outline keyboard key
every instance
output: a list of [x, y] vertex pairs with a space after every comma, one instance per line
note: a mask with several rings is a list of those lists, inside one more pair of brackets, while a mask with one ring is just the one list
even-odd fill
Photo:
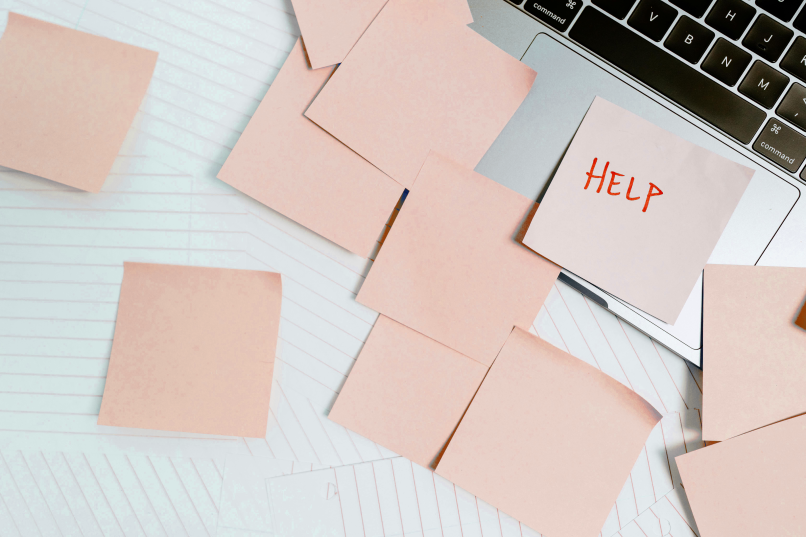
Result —
[[700, 60], [716, 34], [685, 15], [680, 18], [670, 34], [665, 41], [664, 46], [689, 62], [695, 64]]
[[737, 40], [741, 36], [752, 20], [757, 10], [742, 0], [718, 0], [705, 19], [706, 24], [719, 31], [731, 39]]
[[734, 45], [724, 38], [719, 38], [702, 64], [702, 69], [716, 78], [728, 86], [732, 86], [736, 84], [746, 68], [750, 63], [752, 57], [749, 53]]
[[788, 22], [802, 4], [804, 0], [756, 0], [756, 5], [784, 22]]
[[738, 88], [740, 92], [767, 109], [771, 109], [785, 89], [789, 81], [788, 77], [779, 72], [760, 61], [756, 61]]
[[641, 0], [628, 21], [629, 25], [654, 41], [659, 42], [663, 37], [673, 22], [677, 15], [677, 10], [660, 0]]
[[765, 14], [761, 14], [757, 19], [741, 43], [747, 48], [761, 57], [773, 63], [777, 61], [794, 35], [793, 31], [777, 22]]
[[806, 33], [806, 10], [802, 10], [798, 15], [793, 22], [793, 26], [798, 30]]
[[751, 141], [766, 117], [765, 113], [707, 76], [691, 67], [591, 6], [587, 6], [568, 34], [572, 39], [622, 70], [731, 136], [745, 144]]
[[806, 138], [784, 124], [776, 118], [772, 118], [767, 123], [756, 141], [753, 145], [753, 149], [757, 152], [790, 172], [796, 172], [806, 157]]
[[781, 68], [795, 76], [799, 79], [806, 82], [806, 38], [798, 36], [795, 41], [786, 54], [780, 64]]
[[635, 3], [636, 0], [592, 0], [593, 4], [599, 7], [616, 18], [621, 20], [625, 18], [627, 14]]
[[582, 0], [527, 0], [523, 7], [528, 12], [558, 31], [563, 32], [568, 28], [582, 6]]
[[789, 121], [804, 131], [806, 131], [806, 87], [800, 84], [794, 83], [786, 94], [776, 111], [778, 115]]
[[699, 18], [703, 15], [710, 4], [712, 0], [670, 0], [673, 4], [679, 7], [694, 17]]

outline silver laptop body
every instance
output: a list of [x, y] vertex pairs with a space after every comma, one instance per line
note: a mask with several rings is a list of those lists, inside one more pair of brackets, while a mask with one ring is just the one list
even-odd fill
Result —
[[[690, 141], [758, 170], [708, 262], [748, 265], [806, 266], [806, 209], [800, 200], [806, 154], [806, 130], [800, 127], [797, 97], [806, 82], [792, 61], [802, 33], [783, 14], [773, 5], [773, 13], [739, 0], [717, 0], [704, 7], [689, 0], [674, 0], [691, 12], [661, 0], [637, 0], [632, 3], [595, 0], [610, 11], [589, 4], [589, 0], [521, 0], [519, 6], [505, 0], [469, 0], [475, 21], [470, 27], [538, 72], [538, 77], [529, 96], [475, 170], [531, 198], [539, 201], [593, 98], [598, 95]], [[560, 279], [681, 356], [702, 367], [702, 277], [695, 287], [675, 325], [666, 324], [565, 270]], [[750, 11], [744, 5], [756, 10], [740, 36], [713, 17], [739, 10], [746, 19]], [[659, 20], [656, 11], [664, 13], [668, 27], [658, 42], [640, 33]], [[768, 38], [779, 47], [789, 31], [793, 34], [776, 61], [771, 61], [775, 51], [763, 50], [769, 27], [778, 32]], [[736, 75], [731, 53], [746, 61], [751, 58], [733, 87], [720, 79]], [[698, 60], [685, 49], [687, 39], [694, 43], [704, 49]], [[719, 71], [715, 59], [724, 56], [719, 65], [732, 64], [733, 74]], [[770, 80], [770, 69], [788, 79], [782, 90], [783, 78]], [[531, 2], [531, 11], [552, 24], [544, 23], [523, 7]], [[707, 36], [702, 27], [714, 35], [705, 48], [702, 43]], [[779, 94], [770, 109], [771, 99], [770, 88]], [[785, 58], [794, 74], [781, 66]], [[806, 117], [806, 95], [802, 97]]]

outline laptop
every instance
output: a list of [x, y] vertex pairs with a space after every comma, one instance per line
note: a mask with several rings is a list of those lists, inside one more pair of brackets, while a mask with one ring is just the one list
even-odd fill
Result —
[[[470, 27], [539, 73], [532, 91], [475, 170], [531, 199], [540, 200], [594, 97], [598, 95], [702, 147], [757, 170], [708, 263], [755, 265], [806, 266], [806, 205], [800, 199], [806, 176], [806, 10], [803, 0], [757, 0], [754, 5], [740, 0], [469, 0], [475, 21]], [[702, 276], [695, 287], [675, 325], [664, 323], [564, 269], [559, 279], [682, 357], [702, 368]]]

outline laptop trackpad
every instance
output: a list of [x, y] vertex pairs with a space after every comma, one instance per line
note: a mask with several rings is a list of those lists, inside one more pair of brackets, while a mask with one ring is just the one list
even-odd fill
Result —
[[[546, 34], [540, 33], [535, 39], [521, 60], [537, 71], [537, 78], [529, 95], [476, 168], [478, 172], [532, 199], [537, 199], [545, 189], [592, 101], [597, 95], [640, 116], [665, 129], [727, 158], [757, 170], [709, 261], [715, 263], [752, 265], [756, 262], [799, 196], [798, 189], [764, 169], [756, 163], [671, 110], [598, 66]], [[701, 290], [698, 285], [676, 324], [672, 326], [644, 314], [640, 315], [693, 349], [700, 348]]]

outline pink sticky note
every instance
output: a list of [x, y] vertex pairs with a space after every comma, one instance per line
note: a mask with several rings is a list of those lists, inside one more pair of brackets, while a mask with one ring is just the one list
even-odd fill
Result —
[[105, 181], [148, 87], [157, 59], [155, 52], [9, 12], [7, 27], [0, 43], [0, 165], [35, 175], [90, 192], [98, 192]]
[[[303, 38], [310, 65], [315, 69], [341, 63], [370, 24], [387, 2], [386, 0], [293, 0], [292, 3]], [[456, 8], [457, 19], [465, 24], [474, 22], [466, 0], [432, 0], [450, 4]]]
[[282, 294], [280, 274], [270, 272], [134, 263], [125, 263], [113, 344], [98, 424], [114, 426], [264, 438], [266, 434], [272, 376], [279, 323]]
[[311, 70], [307, 66], [299, 40], [217, 176], [232, 186], [350, 251], [366, 257], [371, 253], [403, 191], [400, 185], [303, 116], [304, 110], [330, 76], [332, 69]]
[[806, 441], [806, 416], [794, 418], [675, 458], [690, 506], [702, 537], [716, 537], [797, 536], [806, 535], [806, 488], [803, 483], [806, 478], [806, 458], [802, 455]]
[[471, 169], [476, 165], [527, 95], [535, 78], [535, 72], [457, 21], [453, 2], [437, 2], [430, 0], [390, 0], [304, 114], [407, 188], [411, 187], [423, 162], [432, 149]]
[[806, 412], [806, 332], [794, 324], [806, 294], [806, 268], [706, 265], [704, 278], [703, 339], [704, 388], [703, 395], [703, 437], [707, 440], [721, 441], [757, 428]]
[[751, 178], [754, 171], [697, 146], [617, 106], [597, 97], [589, 109], [555, 175], [522, 242], [535, 251], [602, 289], [669, 324], [674, 324]]
[[533, 204], [532, 201], [433, 152], [426, 161], [357, 296], [359, 302], [483, 364], [490, 365], [507, 338], [513, 326], [528, 328], [534, 320], [561, 269], [524, 248], [513, 239]]
[[489, 371], [437, 466], [437, 473], [535, 530], [553, 537], [594, 537], [598, 535], [650, 433], [661, 417], [648, 402], [608, 375], [531, 334], [515, 328]]
[[382, 315], [378, 319], [329, 415], [330, 419], [425, 467], [430, 467], [444, 448], [485, 375], [488, 367]]

